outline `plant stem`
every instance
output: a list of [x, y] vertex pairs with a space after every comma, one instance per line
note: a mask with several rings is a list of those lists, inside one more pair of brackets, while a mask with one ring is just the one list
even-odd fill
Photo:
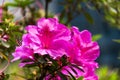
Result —
[[45, 18], [48, 18], [48, 7], [49, 1], [47, 0], [45, 0]]

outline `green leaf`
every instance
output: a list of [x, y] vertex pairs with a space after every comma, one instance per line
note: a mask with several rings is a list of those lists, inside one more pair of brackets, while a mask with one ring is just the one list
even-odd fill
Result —
[[85, 71], [81, 68], [79, 68], [81, 67], [74, 64], [69, 64], [72, 66], [78, 69], [83, 72]]
[[74, 0], [67, 0], [69, 3], [73, 3]]
[[110, 25], [112, 23], [113, 24], [117, 23], [116, 22], [115, 18], [110, 15], [106, 14], [105, 17], [106, 20], [110, 22]]
[[18, 4], [16, 3], [6, 3], [6, 6], [18, 7]]
[[[103, 66], [97, 70], [97, 75], [99, 76], [99, 80], [119, 80], [119, 74], [118, 69], [110, 69], [110, 68], [106, 66]], [[103, 75], [104, 75], [104, 76], [103, 77]]]
[[2, 56], [6, 61], [7, 59], [7, 63], [5, 67], [1, 69], [0, 68], [0, 73], [1, 73], [5, 70], [7, 70], [5, 69], [9, 66], [10, 62], [9, 58], [1, 52], [0, 51], [0, 56]]
[[38, 64], [37, 63], [33, 63], [31, 64], [27, 64], [23, 67], [29, 67], [27, 68], [38, 66]]
[[72, 72], [70, 72], [66, 69], [65, 69], [70, 75], [71, 76], [73, 80], [77, 80], [76, 79], [71, 73]]
[[19, 7], [25, 8], [27, 6], [33, 3], [35, 1], [33, 0], [14, 0], [14, 3], [7, 3], [6, 6]]
[[8, 59], [6, 55], [5, 55], [1, 52], [0, 51], [0, 56], [1, 56], [6, 60], [8, 61]]
[[67, 63], [67, 59], [65, 55], [63, 55], [61, 59], [62, 65], [66, 65]]
[[9, 74], [6, 74], [4, 79], [2, 80], [8, 80], [10, 76]]
[[9, 48], [10, 46], [10, 44], [6, 42], [3, 41], [1, 42], [4, 47]]
[[83, 13], [86, 19], [90, 24], [94, 24], [94, 21], [91, 15], [89, 14], [91, 13], [86, 12], [88, 11], [83, 10]]
[[117, 14], [117, 10], [115, 8], [111, 7], [109, 7], [109, 12], [112, 16], [116, 16]]
[[61, 78], [63, 80], [67, 80], [67, 79], [66, 75], [62, 74], [64, 73], [58, 72], [57, 73]]
[[113, 39], [114, 42], [120, 43], [120, 39]]
[[69, 66], [74, 73], [77, 74], [77, 73], [73, 67]]
[[83, 80], [83, 77], [81, 77], [76, 80]]
[[62, 21], [65, 15], [65, 10], [63, 10], [60, 15], [59, 20]]
[[93, 35], [92, 40], [95, 41], [99, 40], [102, 36], [101, 34], [95, 34], [97, 35]]

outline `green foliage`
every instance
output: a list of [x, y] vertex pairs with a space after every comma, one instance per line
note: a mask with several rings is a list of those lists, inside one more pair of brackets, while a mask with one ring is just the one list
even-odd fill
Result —
[[118, 69], [110, 69], [107, 67], [102, 67], [97, 70], [98, 77], [99, 75], [99, 80], [119, 80], [120, 78], [118, 71]]
[[102, 11], [104, 15], [103, 16], [105, 19], [106, 20], [110, 23], [108, 24], [110, 24], [118, 28], [119, 30], [120, 28], [120, 1], [118, 0], [91, 0], [91, 3], [94, 4], [94, 5], [96, 9], [97, 11], [98, 9], [98, 13], [100, 9]]
[[34, 0], [14, 0], [14, 2], [12, 3], [8, 2], [10, 3], [6, 3], [6, 6], [19, 7], [24, 8], [34, 2]]
[[83, 80], [83, 77], [81, 77], [76, 80]]
[[86, 0], [65, 0], [61, 2], [60, 1], [60, 5], [63, 5], [64, 7], [63, 11], [61, 12], [60, 19], [61, 23], [63, 19], [64, 20], [67, 20], [63, 22], [66, 24], [70, 23], [74, 18], [75, 18], [82, 14], [84, 15], [87, 21], [91, 24], [95, 23], [94, 22], [94, 20], [91, 15], [88, 11], [91, 10], [96, 10], [101, 16], [102, 14], [102, 18], [103, 16], [105, 20], [111, 25], [119, 29], [120, 29], [120, 1], [118, 0], [88, 0], [90, 1]]
[[114, 42], [120, 43], [120, 39], [113, 39]]
[[91, 15], [89, 15], [91, 14], [86, 11], [83, 11], [83, 13], [88, 22], [92, 24], [94, 23], [94, 21]]
[[84, 6], [81, 5], [84, 3], [86, 4], [88, 2], [85, 0], [65, 0], [61, 2], [59, 2], [59, 4], [64, 6], [64, 8], [61, 13], [59, 17], [60, 21], [67, 25], [69, 24], [67, 23], [70, 23], [73, 19], [77, 17], [81, 14], [83, 14], [88, 22], [91, 24], [95, 23], [94, 22], [94, 21], [91, 15]]
[[[37, 66], [35, 67], [39, 66], [39, 68], [38, 72], [39, 70], [37, 78], [39, 79], [43, 79], [45, 76], [46, 75], [50, 74], [52, 76], [50, 77], [51, 79], [57, 75], [58, 75], [64, 80], [68, 80], [68, 78], [71, 79], [76, 80], [76, 79], [73, 75], [69, 70], [65, 69], [65, 71], [67, 71], [70, 76], [66, 75], [61, 72], [61, 69], [67, 65], [68, 65], [75, 74], [77, 74], [77, 73], [74, 68], [79, 69], [79, 70], [84, 72], [81, 68], [76, 65], [69, 63], [67, 57], [65, 55], [61, 57], [63, 58], [56, 60], [52, 59], [49, 55], [45, 55], [41, 56], [36, 53], [34, 56], [35, 56], [35, 63], [28, 65], [30, 64], [25, 65], [29, 68], [29, 67], [33, 67]], [[30, 60], [26, 61], [22, 61], [22, 63], [26, 62], [30, 62]]]
[[95, 41], [96, 41], [102, 38], [102, 35], [100, 34], [95, 34], [97, 35], [93, 35], [92, 40]]
[[12, 15], [7, 12], [5, 11], [4, 10], [3, 19], [2, 19], [3, 21], [4, 22], [0, 23], [0, 48], [1, 46], [0, 51], [1, 52], [7, 55], [12, 52], [16, 45], [18, 44], [16, 42], [18, 35], [20, 39], [21, 37], [21, 36], [23, 32], [23, 31], [20, 30], [20, 26], [15, 24], [15, 22], [13, 22], [13, 17], [10, 16]]

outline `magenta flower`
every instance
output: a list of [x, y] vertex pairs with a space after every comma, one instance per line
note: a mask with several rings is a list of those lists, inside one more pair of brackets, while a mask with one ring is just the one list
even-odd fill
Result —
[[[23, 38], [22, 45], [19, 47], [17, 47], [15, 53], [13, 53], [14, 58], [13, 61], [15, 60], [22, 59], [23, 56], [27, 56], [32, 58], [33, 54], [33, 53], [37, 53], [41, 55], [49, 54], [51, 57], [55, 58], [63, 56], [64, 54], [67, 55], [66, 50], [65, 52], [65, 48], [69, 45], [67, 44], [70, 39], [70, 31], [65, 25], [58, 23], [58, 21], [56, 19], [52, 18], [47, 19], [43, 18], [41, 18], [38, 22], [36, 26], [34, 25], [30, 25], [26, 27], [26, 29], [28, 33], [23, 35], [23, 36], [22, 40]], [[29, 51], [30, 52], [25, 52], [27, 51], [23, 48], [27, 48]]]
[[[21, 66], [22, 67], [26, 65], [27, 64], [33, 63], [34, 58], [33, 57], [33, 50], [29, 48], [31, 47], [28, 46], [18, 46], [20, 47], [16, 47], [16, 49], [14, 53], [13, 52], [14, 60], [13, 58], [12, 62], [17, 60], [21, 59], [20, 67]], [[27, 61], [28, 60], [32, 60], [30, 62], [22, 63], [22, 61]]]
[[79, 71], [77, 75], [73, 75], [77, 77], [78, 77], [82, 75], [83, 77], [84, 75], [84, 79], [87, 80], [98, 80], [97, 76], [95, 74], [95, 68], [98, 68], [98, 64], [93, 60], [96, 60], [99, 55], [100, 52], [99, 47], [97, 43], [98, 42], [93, 42], [92, 40], [91, 33], [89, 31], [85, 30], [81, 32], [79, 31], [77, 27], [72, 27], [71, 32], [72, 32], [71, 35], [71, 44], [73, 45], [69, 46], [69, 52], [68, 52], [70, 56], [70, 62], [78, 65], [81, 66], [84, 71], [85, 72]]
[[[29, 25], [26, 27], [27, 33], [23, 35], [22, 40], [22, 45], [17, 47], [16, 48], [15, 52], [13, 53], [14, 59], [11, 61], [15, 61], [20, 59], [21, 61], [20, 65], [21, 67], [32, 64], [36, 62], [36, 58], [35, 55], [37, 54], [39, 58], [39, 56], [44, 57], [47, 55], [49, 55], [49, 57], [45, 60], [49, 62], [45, 63], [50, 65], [46, 74], [44, 77], [45, 80], [47, 80], [52, 77], [52, 80], [62, 80], [59, 74], [59, 73], [65, 75], [69, 77], [70, 76], [70, 72], [76, 78], [78, 78], [82, 76], [84, 77], [84, 80], [98, 80], [98, 78], [95, 74], [95, 69], [98, 68], [98, 64], [95, 61], [99, 55], [100, 51], [99, 52], [99, 47], [97, 43], [98, 42], [93, 42], [91, 38], [91, 34], [89, 31], [85, 30], [80, 32], [77, 27], [68, 28], [64, 25], [58, 22], [58, 20], [54, 18], [50, 18], [46, 19], [44, 18], [40, 18], [42, 19], [38, 20], [37, 25]], [[54, 72], [54, 69], [52, 74], [51, 72], [51, 67], [54, 67], [54, 62], [52, 62], [53, 60], [57, 61], [55, 65], [57, 65], [55, 70], [59, 70]], [[65, 59], [65, 61], [60, 61], [63, 59]], [[54, 77], [53, 75], [54, 73]]]
[[24, 37], [23, 42], [24, 45], [29, 45], [34, 51], [34, 53], [40, 53], [38, 54], [43, 55], [48, 54], [54, 58], [63, 56], [64, 54], [68, 54], [65, 51], [66, 46], [68, 46], [68, 44], [67, 44], [70, 39], [70, 32], [68, 28], [64, 25], [59, 23], [58, 22], [56, 19], [52, 18], [47, 19], [43, 18], [39, 20], [38, 21], [37, 26], [34, 26], [30, 25], [26, 27], [27, 32], [28, 30], [27, 37]]

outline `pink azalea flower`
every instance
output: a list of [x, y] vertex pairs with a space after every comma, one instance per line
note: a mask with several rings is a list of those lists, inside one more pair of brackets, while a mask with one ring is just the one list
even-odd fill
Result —
[[[58, 21], [54, 18], [44, 19], [46, 18], [42, 18], [39, 20], [38, 21], [37, 25], [30, 25], [26, 27], [26, 29], [28, 33], [24, 34], [22, 38], [23, 42], [22, 40], [22, 44], [21, 46], [16, 48], [16, 50], [13, 54], [14, 58], [12, 61], [14, 61], [20, 59], [24, 59], [21, 57], [25, 56], [32, 57], [34, 53], [37, 53], [41, 55], [49, 54], [51, 57], [55, 58], [63, 56], [64, 54], [67, 55], [66, 50], [65, 52], [65, 47], [69, 45], [67, 44], [70, 38], [70, 31], [65, 25], [58, 23]], [[27, 48], [30, 52], [25, 52], [27, 51], [23, 48]]]
[[[61, 56], [62, 56], [67, 53], [65, 51], [64, 49], [66, 45], [67, 46], [69, 44], [66, 44], [70, 38], [70, 32], [68, 28], [64, 25], [59, 23], [58, 22], [56, 19], [52, 18], [47, 19], [43, 18], [39, 19], [41, 20], [38, 20], [37, 26], [34, 26], [30, 25], [27, 27], [26, 28], [27, 32], [28, 30], [29, 41], [31, 40], [31, 42], [29, 43], [30, 47], [32, 47], [34, 51], [34, 53], [40, 53], [38, 54], [43, 55], [48, 54], [54, 58]], [[23, 41], [23, 44], [27, 44], [28, 42], [28, 41]], [[28, 40], [26, 39], [28, 38], [24, 39], [24, 40]], [[34, 46], [36, 47], [33, 47]]]
[[[71, 40], [72, 38], [71, 44], [72, 42], [72, 46], [70, 46], [69, 50], [70, 48], [70, 54], [69, 52], [70, 56], [72, 55], [72, 59], [70, 60], [74, 61], [72, 60], [77, 61], [79, 62], [80, 60], [85, 61], [89, 61], [87, 62], [96, 60], [99, 55], [100, 52], [99, 47], [97, 43], [98, 42], [93, 42], [92, 40], [91, 33], [89, 31], [85, 30], [81, 32], [79, 31], [77, 27], [73, 27], [71, 30], [72, 32], [72, 36]], [[76, 57], [80, 57], [81, 58], [76, 58]], [[71, 53], [72, 52], [73, 50], [73, 53]], [[73, 59], [74, 58], [76, 59]]]
[[29, 59], [33, 59], [33, 50], [29, 48], [31, 47], [28, 46], [18, 46], [20, 47], [16, 47], [16, 49], [14, 53], [13, 52], [14, 59], [11, 61], [15, 61], [21, 59], [22, 60]]
[[[90, 32], [88, 30], [84, 30], [80, 32], [78, 28], [76, 27], [68, 28], [64, 25], [58, 22], [58, 20], [54, 18], [50, 18], [46, 19], [44, 18], [40, 18], [42, 19], [38, 20], [37, 25], [29, 25], [26, 27], [27, 33], [23, 35], [22, 40], [22, 45], [16, 48], [15, 52], [13, 53], [14, 59], [11, 61], [15, 61], [19, 59], [21, 60], [21, 62], [20, 66], [22, 67], [28, 64], [30, 64], [34, 63], [34, 56], [37, 52], [40, 56], [42, 56], [47, 54], [55, 60], [59, 61], [60, 58], [64, 55], [67, 57], [68, 61], [70, 64], [74, 64], [81, 68], [82, 70], [79, 69], [73, 66], [67, 65], [64, 66], [60, 69], [62, 74], [69, 75], [69, 72], [77, 78], [78, 78], [81, 76], [85, 77], [84, 78], [84, 80], [98, 80], [98, 78], [95, 73], [95, 69], [98, 68], [98, 64], [95, 61], [99, 55], [100, 51], [97, 42], [92, 41], [92, 37]], [[53, 77], [52, 80], [61, 80], [60, 76], [58, 75], [57, 75]], [[50, 73], [49, 76], [46, 76], [45, 79], [46, 80], [51, 77]], [[77, 74], [71, 69], [72, 67], [77, 73]], [[27, 60], [30, 62], [23, 62]], [[32, 61], [29, 61], [30, 60]]]
[[85, 30], [81, 32], [79, 31], [77, 27], [72, 27], [71, 30], [72, 33], [71, 34], [72, 38], [71, 36], [71, 46], [69, 46], [69, 52], [70, 62], [78, 65], [81, 66], [84, 72], [80, 71], [79, 70], [77, 75], [73, 75], [77, 77], [82, 76], [84, 76], [84, 79], [87, 80], [98, 80], [97, 76], [95, 74], [95, 69], [98, 68], [98, 64], [93, 60], [96, 60], [99, 55], [100, 52], [99, 47], [97, 43], [98, 42], [93, 42], [92, 40], [91, 33], [89, 31]]
[[9, 38], [9, 35], [5, 34], [1, 37], [2, 41], [7, 42]]

